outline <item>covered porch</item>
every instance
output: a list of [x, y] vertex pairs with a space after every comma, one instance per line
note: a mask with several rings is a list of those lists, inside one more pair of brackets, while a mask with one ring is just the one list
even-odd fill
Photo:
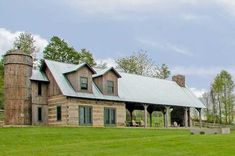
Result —
[[[159, 124], [153, 122], [153, 118], [155, 113], [154, 112], [162, 113], [163, 115], [163, 125], [165, 128], [172, 127], [190, 127], [192, 126], [192, 122], [190, 116], [190, 108], [188, 107], [168, 105], [156, 104], [149, 104], [130, 102], [126, 102], [126, 109], [128, 114], [129, 112], [129, 119], [126, 124], [127, 126], [134, 127], [159, 127]], [[138, 110], [143, 111], [144, 115], [143, 116], [143, 120], [139, 121], [135, 121], [134, 118], [133, 114], [135, 110]], [[200, 120], [200, 124], [201, 122], [201, 109], [197, 109], [199, 112]]]

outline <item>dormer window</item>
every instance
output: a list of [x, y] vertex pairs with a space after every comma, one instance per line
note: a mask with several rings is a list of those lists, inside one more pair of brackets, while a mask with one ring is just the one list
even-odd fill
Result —
[[88, 90], [88, 78], [86, 77], [80, 77], [80, 84], [81, 90]]
[[107, 93], [109, 94], [113, 94], [114, 92], [114, 82], [112, 81], [107, 81]]

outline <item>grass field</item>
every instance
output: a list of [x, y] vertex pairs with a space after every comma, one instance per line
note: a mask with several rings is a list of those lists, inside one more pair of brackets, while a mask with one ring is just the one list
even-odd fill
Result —
[[51, 155], [112, 155], [110, 156], [119, 155], [123, 156], [126, 155], [160, 155], [164, 156], [171, 155], [176, 155], [181, 156], [185, 155], [189, 156], [200, 155], [213, 156], [218, 155], [220, 156], [235, 155], [235, 134], [234, 130], [230, 135], [190, 135], [188, 130], [172, 129], [135, 129], [125, 128], [121, 129], [115, 128], [76, 128], [54, 127], [30, 127], [28, 128], [0, 128], [0, 155], [15, 155], [19, 156], [34, 155], [44, 155], [42, 156]]

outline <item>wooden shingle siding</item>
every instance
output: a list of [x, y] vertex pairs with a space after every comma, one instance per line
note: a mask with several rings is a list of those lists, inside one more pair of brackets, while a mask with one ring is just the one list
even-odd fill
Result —
[[[110, 71], [109, 71], [105, 74], [101, 76], [94, 78], [93, 79], [95, 83], [101, 92], [105, 95], [109, 95], [118, 96], [118, 79], [117, 74], [116, 76], [112, 70]], [[112, 94], [108, 94], [107, 87], [107, 81], [113, 81], [114, 85], [114, 93]]]
[[[85, 92], [92, 93], [92, 72], [87, 68], [89, 67], [85, 66], [80, 69], [74, 72], [70, 73], [66, 75], [70, 83], [76, 92]], [[81, 90], [80, 81], [80, 77], [87, 77], [88, 79], [88, 90]]]
[[41, 95], [38, 95], [38, 82], [36, 81], [32, 81], [32, 103], [35, 104], [47, 104], [47, 97], [48, 93], [47, 91], [48, 83], [45, 83], [41, 82], [42, 91], [41, 89]]
[[48, 85], [48, 89], [49, 87], [48, 92], [48, 96], [51, 97], [49, 96], [61, 95], [62, 94], [56, 82], [48, 68], [47, 69], [46, 67], [45, 72], [50, 83]]
[[[107, 72], [104, 76], [103, 74], [103, 87], [104, 89], [103, 94], [107, 95], [111, 95], [118, 96], [118, 78], [114, 73], [113, 71], [111, 71]], [[113, 81], [114, 83], [114, 93], [112, 94], [108, 94], [107, 87], [107, 81]]]
[[[42, 82], [41, 83], [40, 81], [42, 90], [41, 91], [41, 95], [38, 95], [38, 81], [31, 81], [32, 87], [32, 124], [35, 125], [47, 125], [48, 123], [48, 110], [47, 99], [48, 91], [47, 93], [48, 87], [48, 83]], [[42, 109], [42, 121], [38, 121], [38, 107], [41, 107]]]

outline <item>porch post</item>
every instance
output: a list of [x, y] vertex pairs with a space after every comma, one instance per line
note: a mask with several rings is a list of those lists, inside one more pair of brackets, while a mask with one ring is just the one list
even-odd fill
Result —
[[133, 117], [133, 110], [129, 110], [130, 114], [130, 119], [132, 123]]
[[169, 110], [169, 106], [165, 106], [165, 112], [164, 110], [165, 115], [164, 113], [165, 119], [164, 120], [165, 128], [168, 128], [168, 120]]
[[201, 110], [203, 109], [199, 108], [195, 108], [198, 110], [199, 114], [199, 118], [200, 128], [202, 128], [202, 114]]
[[189, 127], [192, 127], [192, 122], [191, 118], [190, 107], [188, 110], [188, 119]]
[[183, 110], [185, 110], [184, 113], [185, 125], [184, 125], [187, 129], [188, 125], [188, 108], [187, 107]]
[[147, 111], [148, 105], [146, 104], [142, 105], [144, 106], [144, 121], [145, 119], [144, 124], [145, 129], [147, 126]]
[[202, 114], [201, 110], [203, 109], [199, 108], [199, 116], [200, 124], [200, 128], [202, 128]]
[[150, 114], [150, 127], [152, 127], [152, 111]]

